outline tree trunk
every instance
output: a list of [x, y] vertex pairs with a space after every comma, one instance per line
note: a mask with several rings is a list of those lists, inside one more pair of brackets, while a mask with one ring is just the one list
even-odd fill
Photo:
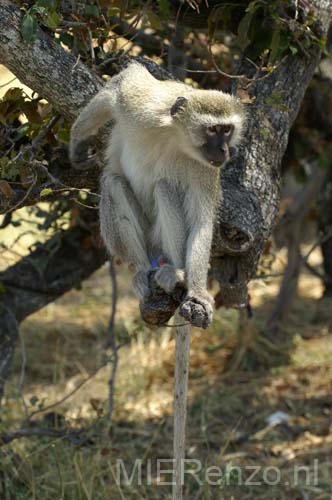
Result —
[[[217, 214], [211, 260], [213, 273], [220, 284], [224, 306], [241, 306], [247, 301], [247, 283], [254, 274], [259, 257], [270, 234], [278, 211], [280, 179], [280, 163], [286, 147], [290, 128], [295, 118], [305, 91], [320, 57], [319, 49], [313, 45], [305, 54], [300, 52], [294, 56], [289, 55], [276, 70], [266, 78], [257, 79], [250, 88], [250, 94], [255, 100], [248, 108], [248, 127], [243, 139], [239, 154], [224, 170], [221, 183], [222, 198]], [[92, 71], [66, 51], [55, 41], [39, 29], [36, 41], [30, 44], [24, 42], [20, 32], [22, 13], [8, 0], [3, 0], [0, 7], [0, 60], [25, 83], [53, 104], [54, 108], [68, 118], [73, 118], [88, 98], [95, 94], [102, 82]], [[306, 3], [312, 8], [320, 28], [320, 36], [326, 35], [331, 18], [332, 4], [326, 0], [314, 0]], [[245, 59], [238, 72], [251, 76], [253, 71]], [[72, 178], [73, 186], [79, 181], [80, 173]]]

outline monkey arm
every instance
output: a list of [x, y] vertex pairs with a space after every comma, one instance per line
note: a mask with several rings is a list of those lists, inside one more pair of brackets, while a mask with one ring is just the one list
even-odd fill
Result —
[[72, 126], [69, 149], [70, 159], [74, 165], [81, 165], [87, 161], [94, 159], [95, 154], [91, 150], [93, 143], [88, 139], [96, 135], [101, 127], [111, 120], [117, 97], [116, 84], [108, 84], [93, 97], [89, 103], [85, 106]]
[[[213, 307], [213, 299], [206, 289], [208, 268], [209, 264], [211, 242], [212, 240], [214, 215], [213, 202], [209, 199], [201, 200], [191, 200], [191, 203], [196, 203], [197, 207], [196, 212], [196, 217], [192, 224], [190, 233], [187, 240], [186, 263], [186, 269], [188, 292], [186, 297], [180, 308], [180, 314], [193, 325], [200, 327], [207, 328], [212, 321]], [[203, 204], [204, 210], [200, 208], [200, 204]]]

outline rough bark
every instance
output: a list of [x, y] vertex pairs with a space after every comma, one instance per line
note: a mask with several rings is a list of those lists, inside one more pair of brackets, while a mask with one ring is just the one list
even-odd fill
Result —
[[24, 42], [21, 32], [21, 22], [23, 13], [10, 0], [2, 0], [0, 8], [0, 62], [13, 72], [21, 81], [49, 101], [64, 117], [71, 119], [75, 117], [80, 107], [84, 105], [85, 101], [101, 87], [102, 81], [90, 69], [71, 54], [63, 49], [60, 44], [39, 29], [37, 39], [31, 43]]
[[[250, 105], [248, 127], [238, 156], [225, 170], [222, 177], [222, 199], [217, 216], [212, 254], [212, 266], [214, 275], [220, 284], [225, 306], [237, 306], [245, 304], [247, 283], [255, 272], [257, 262], [274, 223], [278, 209], [281, 159], [286, 147], [289, 130], [296, 115], [305, 90], [320, 57], [319, 50], [314, 47], [307, 51], [307, 56], [302, 53], [287, 58], [268, 78], [259, 79], [252, 85], [250, 92], [255, 101]], [[56, 109], [69, 118], [73, 117], [84, 102], [100, 88], [100, 81], [93, 73], [40, 31], [37, 40], [29, 45], [23, 42], [20, 32], [21, 14], [8, 0], [4, 0], [0, 7], [0, 60], [24, 82], [50, 101]], [[326, 34], [331, 17], [331, 2], [324, 0], [316, 0], [308, 3], [315, 9], [317, 20], [320, 24], [320, 35]], [[251, 75], [248, 65], [244, 63], [239, 69], [240, 73]], [[268, 99], [276, 91], [280, 99], [274, 104]], [[73, 185], [80, 181], [73, 176]]]
[[[296, 116], [305, 91], [319, 59], [319, 52], [313, 48], [310, 59], [289, 56], [280, 67], [264, 80], [258, 80], [252, 88], [250, 93], [255, 99], [248, 112], [249, 118], [247, 130], [239, 155], [225, 170], [222, 179], [222, 201], [218, 211], [212, 255], [214, 274], [221, 285], [221, 292], [229, 306], [246, 300], [246, 284], [252, 277], [265, 243], [270, 234], [278, 212], [280, 180], [280, 164], [287, 145], [290, 128]], [[274, 91], [282, 96], [282, 104], [271, 105], [270, 98]], [[246, 64], [240, 69], [241, 73], [247, 71]]]
[[13, 354], [18, 340], [19, 334], [18, 324], [14, 314], [11, 310], [7, 308], [5, 304], [0, 304], [0, 322], [1, 326], [0, 331], [0, 408], [4, 390], [4, 386], [10, 367]]

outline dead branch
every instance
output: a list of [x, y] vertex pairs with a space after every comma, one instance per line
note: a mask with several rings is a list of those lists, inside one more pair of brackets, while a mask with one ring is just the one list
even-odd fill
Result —
[[7, 376], [13, 352], [18, 339], [18, 325], [24, 318], [48, 304], [81, 282], [102, 265], [106, 259], [106, 254], [99, 244], [96, 229], [93, 229], [93, 223], [84, 227], [76, 226], [66, 231], [59, 233], [14, 265], [0, 273], [0, 282], [6, 291], [1, 295], [0, 323], [0, 395], [2, 395], [4, 381]]
[[88, 443], [91, 441], [91, 434], [87, 436], [86, 433], [89, 429], [71, 429], [67, 428], [61, 429], [56, 429], [40, 427], [35, 426], [30, 428], [22, 428], [15, 431], [3, 432], [0, 433], [0, 447], [9, 444], [15, 440], [24, 438], [41, 437], [46, 437], [59, 438], [67, 440], [76, 445], [80, 444], [80, 445]]
[[296, 292], [299, 274], [302, 265], [306, 259], [303, 259], [300, 247], [303, 230], [303, 226], [305, 223], [305, 218], [312, 203], [316, 198], [321, 189], [326, 178], [326, 171], [315, 166], [312, 171], [311, 177], [303, 188], [299, 193], [281, 220], [280, 225], [285, 227], [288, 253], [287, 263], [279, 293], [274, 305], [272, 313], [267, 321], [265, 329], [268, 336], [272, 337], [276, 336], [290, 309]]
[[106, 429], [103, 436], [104, 446], [107, 446], [112, 427], [112, 419], [114, 404], [115, 383], [118, 363], [118, 349], [116, 340], [115, 321], [116, 309], [118, 297], [118, 290], [114, 260], [111, 257], [109, 265], [112, 290], [112, 305], [110, 319], [108, 327], [108, 334], [106, 343], [106, 347], [111, 349], [112, 355], [111, 364], [111, 371], [108, 383], [109, 390], [108, 395], [108, 409], [106, 419]]

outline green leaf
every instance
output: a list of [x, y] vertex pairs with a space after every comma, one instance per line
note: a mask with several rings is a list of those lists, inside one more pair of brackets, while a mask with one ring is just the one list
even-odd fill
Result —
[[242, 51], [244, 51], [251, 41], [248, 35], [249, 30], [250, 26], [254, 13], [255, 12], [248, 12], [241, 20], [238, 26], [238, 33], [237, 42]]
[[117, 7], [111, 7], [110, 8], [109, 7], [107, 11], [107, 15], [108, 17], [112, 17], [118, 15], [119, 15], [120, 11], [121, 10]]
[[331, 158], [327, 155], [324, 153], [323, 153], [318, 156], [318, 164], [320, 168], [325, 169], [329, 168], [331, 165]]
[[25, 14], [22, 20], [21, 29], [21, 31], [22, 35], [25, 42], [29, 43], [35, 40], [37, 31], [37, 22], [35, 18], [31, 15], [29, 14]]
[[152, 10], [148, 10], [146, 13], [147, 18], [150, 25], [152, 29], [157, 30], [155, 31], [162, 30], [162, 26], [163, 27], [160, 19]]
[[49, 28], [52, 29], [56, 29], [59, 25], [60, 21], [60, 17], [55, 11], [48, 14], [44, 20], [43, 18], [43, 24]]
[[99, 10], [99, 8], [95, 5], [86, 5], [84, 11], [87, 16], [93, 16], [98, 17], [100, 15]]
[[70, 129], [63, 128], [59, 130], [57, 134], [57, 139], [64, 143], [68, 144], [70, 139]]
[[3, 97], [3, 100], [6, 101], [14, 101], [22, 97], [23, 93], [23, 89], [16, 87], [15, 87], [8, 89], [8, 90]]
[[74, 38], [71, 34], [67, 33], [63, 33], [59, 38], [61, 43], [62, 43], [70, 48], [74, 47], [73, 46], [74, 40]]
[[39, 398], [35, 395], [31, 397], [29, 401], [31, 402], [29, 403], [33, 406], [36, 405], [36, 404], [39, 400]]
[[36, 3], [37, 6], [46, 7], [44, 8], [51, 9], [55, 9], [57, 6], [57, 0], [37, 0]]
[[46, 12], [47, 14], [47, 9], [44, 7], [36, 5], [33, 5], [29, 11], [30, 14], [32, 15], [36, 14], [45, 15]]
[[38, 124], [42, 123], [42, 119], [38, 111], [38, 105], [36, 101], [26, 101], [22, 104], [21, 108], [23, 112], [26, 116], [29, 122], [33, 123]]
[[50, 188], [44, 188], [40, 193], [40, 197], [44, 197], [49, 195], [54, 191]]
[[21, 139], [22, 138], [27, 135], [30, 130], [30, 124], [31, 123], [27, 122], [23, 124], [16, 129], [14, 140], [16, 141]]
[[159, 7], [160, 13], [163, 19], [167, 19], [169, 15], [170, 11], [170, 5], [169, 0], [158, 0]]

